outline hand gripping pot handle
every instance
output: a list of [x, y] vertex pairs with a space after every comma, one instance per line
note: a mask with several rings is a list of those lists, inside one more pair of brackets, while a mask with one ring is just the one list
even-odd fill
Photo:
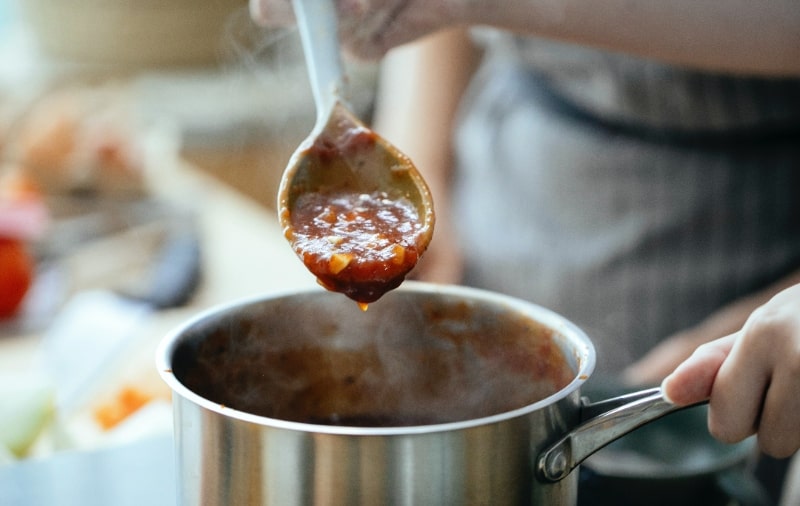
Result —
[[550, 482], [556, 482], [564, 478], [587, 458], [608, 444], [643, 425], [673, 412], [697, 405], [679, 406], [671, 403], [665, 399], [660, 388], [653, 388], [617, 397], [596, 403], [584, 403], [582, 410], [582, 417], [585, 421], [548, 447], [539, 455], [536, 467], [541, 479]]

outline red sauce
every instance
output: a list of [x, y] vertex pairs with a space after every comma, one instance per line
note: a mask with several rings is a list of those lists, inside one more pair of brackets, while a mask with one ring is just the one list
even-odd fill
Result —
[[388, 291], [400, 285], [426, 248], [431, 236], [434, 218], [429, 194], [409, 159], [358, 121], [338, 103], [325, 128], [301, 154], [292, 179], [292, 184], [280, 206], [280, 217], [286, 236], [296, 253], [324, 287], [344, 294], [358, 302], [363, 309]]
[[[353, 318], [345, 302], [303, 298], [284, 307], [279, 313], [245, 310], [202, 328], [202, 338], [184, 340], [175, 351], [172, 364], [176, 378], [190, 389], [210, 401], [237, 410], [266, 417], [309, 423], [370, 427], [438, 424], [473, 419], [511, 411], [541, 400], [565, 388], [577, 375], [564, 353], [555, 330], [510, 308], [434, 294], [406, 294], [378, 306], [363, 318]], [[309, 326], [290, 323], [304, 316], [312, 319], [317, 332], [309, 332]]]
[[362, 194], [345, 191], [307, 193], [299, 196], [292, 210], [290, 239], [293, 248], [307, 267], [318, 279], [322, 286], [344, 294], [365, 306], [400, 284], [415, 265], [421, 253], [418, 244], [423, 227], [416, 209], [407, 199], [389, 199], [385, 193]]

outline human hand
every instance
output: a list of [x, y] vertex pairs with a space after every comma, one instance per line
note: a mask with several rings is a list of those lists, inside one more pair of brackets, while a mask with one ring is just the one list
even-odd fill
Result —
[[[446, 26], [457, 24], [462, 17], [467, 1], [423, 0], [329, 0], [336, 2], [339, 19], [339, 33], [342, 44], [348, 52], [358, 57], [366, 59], [375, 59], [384, 55], [388, 50], [434, 32]], [[290, 0], [249, 0], [250, 12], [254, 21], [264, 26], [286, 26], [294, 23], [294, 15]]]
[[700, 346], [663, 381], [662, 386], [666, 398], [678, 405], [686, 405], [709, 399], [709, 430], [714, 437], [725, 442], [737, 442], [753, 434], [757, 434], [759, 445], [764, 453], [777, 458], [789, 457], [800, 448], [800, 283], [782, 291], [754, 312], [740, 331]]

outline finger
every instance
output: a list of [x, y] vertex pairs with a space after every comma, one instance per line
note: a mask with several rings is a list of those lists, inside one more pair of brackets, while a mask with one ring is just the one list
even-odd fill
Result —
[[[800, 375], [800, 369], [785, 368], [778, 371], [773, 378], [768, 389], [758, 428], [758, 437], [759, 445], [764, 453], [776, 458], [787, 458], [800, 449], [800, 393], [797, 389], [798, 379]], [[796, 364], [800, 364], [800, 351], [794, 358]]]
[[295, 20], [293, 11], [290, 0], [249, 0], [250, 17], [260, 26], [278, 27], [294, 24]]
[[394, 48], [412, 42], [448, 26], [456, 26], [457, 22], [456, 14], [440, 6], [442, 2], [393, 0], [389, 2], [384, 2], [379, 9], [375, 5], [364, 6], [364, 0], [350, 0], [356, 5], [348, 8], [348, 0], [340, 0], [340, 29], [342, 41], [349, 53], [363, 60], [373, 60], [381, 57]]
[[757, 356], [761, 356], [770, 368], [771, 374], [757, 426], [759, 444], [764, 452], [775, 457], [780, 458], [788, 456], [800, 448], [800, 313], [797, 301], [798, 291], [797, 287], [785, 291], [772, 299], [769, 311], [763, 308], [754, 314], [746, 327], [759, 339], [751, 352]]
[[391, 47], [386, 45], [383, 39], [383, 35], [388, 32], [393, 24], [393, 12], [383, 9], [366, 10], [361, 6], [361, 2], [342, 2], [339, 21], [339, 33], [342, 44], [350, 55], [366, 61], [378, 59], [384, 55]]
[[663, 394], [667, 400], [678, 405], [688, 405], [708, 399], [711, 395], [718, 371], [730, 352], [736, 337], [735, 334], [699, 346], [691, 356], [683, 362], [668, 376], [664, 380], [661, 385]]
[[714, 437], [724, 442], [732, 443], [740, 441], [756, 431], [759, 420], [759, 416], [772, 371], [770, 347], [772, 343], [769, 335], [765, 335], [761, 332], [755, 333], [746, 325], [727, 359], [720, 367], [711, 394], [709, 405], [709, 430]]

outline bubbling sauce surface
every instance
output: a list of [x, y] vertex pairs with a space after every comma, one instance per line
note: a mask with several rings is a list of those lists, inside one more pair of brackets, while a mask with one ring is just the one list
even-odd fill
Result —
[[388, 291], [400, 285], [409, 271], [415, 266], [422, 252], [418, 246], [422, 230], [422, 224], [416, 208], [406, 199], [390, 199], [384, 192], [356, 193], [348, 191], [309, 192], [300, 196], [295, 203], [291, 216], [292, 231], [290, 239], [293, 248], [309, 270], [316, 276], [321, 285], [330, 290], [341, 292], [362, 305], [362, 309]]

